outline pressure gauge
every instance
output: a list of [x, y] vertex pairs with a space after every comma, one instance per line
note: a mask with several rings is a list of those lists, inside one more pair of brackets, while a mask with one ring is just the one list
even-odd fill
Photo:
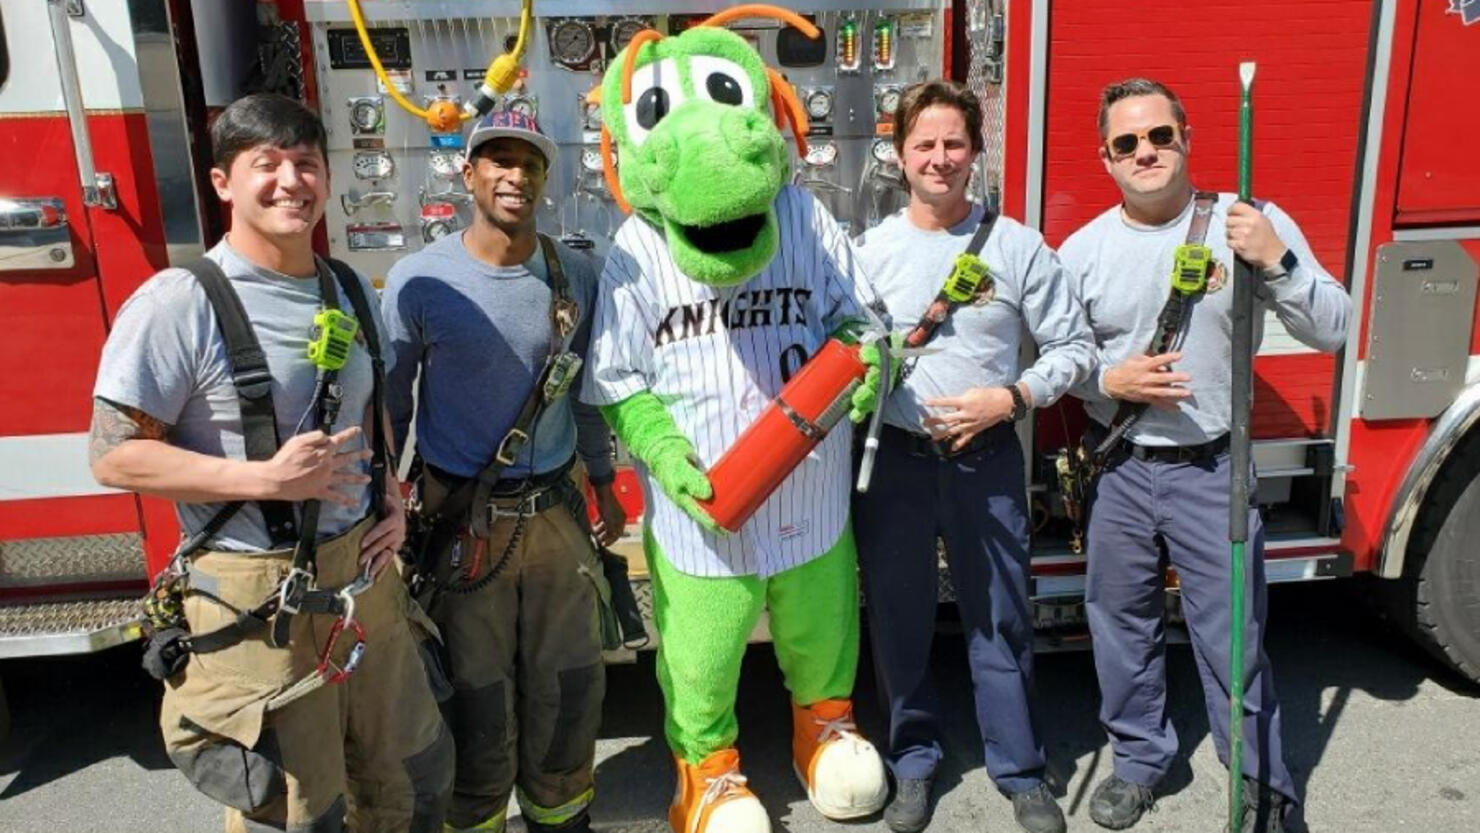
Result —
[[603, 169], [603, 161], [599, 150], [594, 147], [587, 147], [583, 149], [581, 156], [581, 163], [584, 170], [591, 172], [601, 172]]
[[434, 175], [444, 179], [455, 179], [461, 176], [464, 158], [460, 152], [448, 149], [432, 149], [428, 157], [428, 165]]
[[831, 115], [833, 108], [833, 95], [831, 90], [819, 88], [808, 91], [805, 95], [804, 104], [810, 119], [819, 121], [827, 119]]
[[892, 141], [888, 139], [881, 138], [875, 140], [871, 148], [871, 153], [874, 159], [880, 163], [892, 165], [897, 163], [897, 156]]
[[380, 150], [357, 152], [353, 157], [352, 169], [355, 176], [359, 179], [382, 179], [391, 177], [394, 172], [394, 163], [392, 158], [387, 152]]
[[809, 166], [818, 167], [830, 167], [836, 162], [838, 150], [836, 146], [828, 141], [810, 145], [805, 160]]
[[610, 39], [612, 50], [611, 54], [614, 55], [626, 46], [638, 32], [651, 27], [647, 21], [636, 18], [627, 18], [617, 22], [612, 26]]
[[596, 37], [591, 25], [578, 19], [564, 19], [555, 24], [551, 31], [550, 39], [552, 56], [560, 63], [569, 66], [577, 66], [586, 62], [595, 51]]
[[876, 108], [879, 116], [892, 117], [898, 107], [901, 93], [899, 87], [891, 86], [879, 88], [876, 92]]
[[353, 132], [362, 134], [383, 132], [384, 124], [384, 109], [383, 100], [378, 96], [367, 96], [348, 99], [349, 116]]
[[520, 114], [533, 119], [537, 116], [537, 105], [533, 97], [526, 95], [515, 95], [507, 99], [506, 104], [506, 109], [511, 112]]
[[428, 220], [424, 219], [422, 227], [423, 242], [430, 243], [448, 235], [454, 230], [453, 222], [445, 219], [434, 219]]

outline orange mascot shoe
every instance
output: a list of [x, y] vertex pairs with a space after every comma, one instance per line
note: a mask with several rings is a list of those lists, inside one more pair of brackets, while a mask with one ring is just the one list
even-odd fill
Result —
[[746, 778], [739, 772], [739, 751], [732, 747], [712, 753], [696, 766], [676, 757], [678, 780], [674, 798], [669, 811], [669, 822], [674, 833], [770, 833], [771, 827], [765, 810], [757, 798], [746, 786]]
[[851, 700], [823, 700], [806, 708], [793, 703], [793, 756], [794, 770], [806, 789], [809, 800], [823, 816], [833, 820], [855, 819], [878, 812], [884, 805], [887, 794], [887, 783], [883, 763], [875, 747], [858, 733], [853, 720]]

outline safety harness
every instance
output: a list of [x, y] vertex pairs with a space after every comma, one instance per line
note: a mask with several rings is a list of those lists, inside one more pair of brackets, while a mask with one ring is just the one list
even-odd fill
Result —
[[[413, 501], [408, 505], [410, 570], [408, 579], [411, 595], [428, 608], [439, 592], [472, 593], [487, 585], [501, 573], [521, 541], [527, 519], [565, 497], [559, 490], [568, 487], [568, 466], [547, 477], [533, 478], [521, 492], [517, 509], [499, 510], [493, 501], [501, 475], [530, 442], [535, 427], [547, 406], [566, 393], [582, 366], [579, 357], [565, 348], [580, 316], [553, 241], [541, 232], [537, 237], [545, 260], [550, 290], [549, 320], [550, 338], [544, 365], [514, 422], [499, 443], [490, 461], [472, 478], [464, 479], [439, 471], [419, 460], [421, 471]], [[451, 574], [458, 570], [469, 580], [481, 572], [487, 536], [494, 516], [514, 516], [516, 525], [499, 559], [476, 581], [458, 583]], [[473, 550], [465, 566], [462, 560], [461, 537], [470, 532]]]
[[[246, 502], [237, 500], [223, 505], [201, 530], [183, 542], [164, 571], [160, 573], [143, 605], [151, 631], [143, 665], [152, 675], [162, 680], [181, 670], [191, 653], [212, 653], [236, 646], [271, 626], [270, 641], [276, 648], [288, 645], [292, 617], [301, 612], [337, 615], [315, 672], [273, 699], [278, 707], [322, 685], [340, 682], [354, 672], [365, 650], [365, 630], [353, 617], [354, 597], [374, 583], [367, 574], [342, 587], [322, 590], [315, 585], [319, 500], [303, 502], [300, 521], [295, 522], [291, 502], [259, 501], [272, 548], [295, 542], [291, 571], [276, 590], [257, 607], [240, 612], [233, 622], [205, 634], [190, 634], [184, 627], [180, 582], [190, 573], [188, 559], [204, 548]], [[383, 517], [388, 458], [382, 422], [384, 365], [371, 306], [353, 269], [333, 259], [316, 263], [322, 310], [314, 319], [321, 333], [310, 346], [310, 357], [320, 369], [313, 402], [314, 427], [328, 433], [337, 418], [343, 394], [337, 375], [347, 359], [355, 328], [359, 329], [370, 356], [373, 376], [371, 429], [371, 510], [377, 518]], [[184, 265], [204, 289], [217, 321], [240, 405], [246, 460], [271, 460], [280, 446], [268, 364], [239, 297], [218, 265], [203, 257]], [[334, 666], [331, 654], [342, 632], [350, 631], [356, 639], [343, 666]], [[346, 321], [339, 311], [335, 281], [352, 306], [356, 321]]]

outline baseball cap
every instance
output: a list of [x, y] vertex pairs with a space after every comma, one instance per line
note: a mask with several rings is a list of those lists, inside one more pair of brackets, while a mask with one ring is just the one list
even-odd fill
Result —
[[498, 110], [485, 115], [475, 126], [468, 138], [466, 156], [471, 159], [480, 145], [490, 140], [498, 138], [511, 138], [525, 141], [535, 146], [545, 158], [547, 169], [554, 167], [558, 154], [557, 145], [542, 133], [535, 119], [523, 113], [509, 110]]

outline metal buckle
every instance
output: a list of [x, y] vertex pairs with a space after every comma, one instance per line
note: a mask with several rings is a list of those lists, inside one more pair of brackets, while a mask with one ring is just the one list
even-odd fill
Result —
[[[505, 466], [512, 465], [518, 453], [529, 439], [529, 435], [521, 429], [515, 428], [510, 430], [501, 441], [495, 456], [497, 460]], [[514, 447], [510, 448], [511, 442]]]
[[[302, 603], [307, 591], [310, 587], [314, 578], [313, 574], [301, 568], [294, 567], [284, 579], [279, 590], [279, 612], [294, 615], [300, 612]], [[308, 582], [308, 586], [300, 586], [300, 582]]]
[[535, 490], [521, 497], [516, 505], [508, 509], [497, 506], [498, 497], [491, 497], [488, 504], [489, 523], [491, 527], [497, 518], [517, 518], [523, 516], [531, 516], [536, 514], [537, 502], [539, 498], [549, 491], [548, 487]]

